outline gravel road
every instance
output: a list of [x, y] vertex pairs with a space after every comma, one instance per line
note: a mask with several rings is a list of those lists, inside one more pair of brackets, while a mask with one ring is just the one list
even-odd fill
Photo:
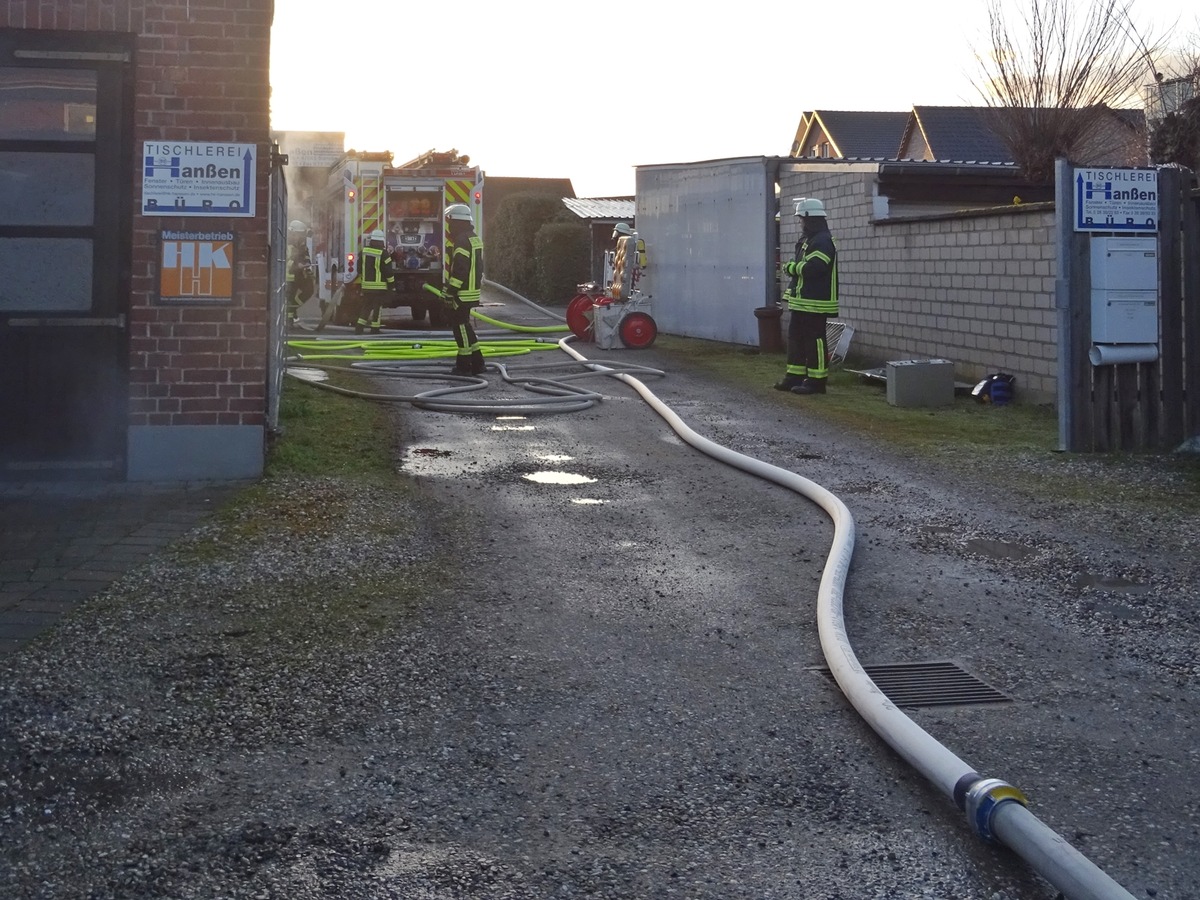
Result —
[[[1058, 893], [1008, 851], [976, 839], [959, 812], [868, 729], [821, 670], [814, 597], [833, 527], [812, 503], [691, 450], [627, 386], [604, 380], [605, 401], [584, 412], [521, 419], [396, 409], [397, 460], [409, 483], [397, 492], [331, 478], [275, 481], [266, 512], [219, 518], [119, 582], [35, 645], [5, 661], [0, 706], [0, 895], [15, 898], [609, 898], [1053, 900]], [[1117, 500], [1022, 500], [1000, 484], [905, 459], [813, 420], [799, 398], [720, 385], [650, 349], [635, 358], [668, 374], [644, 381], [694, 429], [715, 442], [811, 478], [841, 497], [857, 519], [857, 547], [846, 591], [847, 630], [864, 664], [948, 660], [1005, 694], [1008, 702], [912, 709], [911, 717], [979, 771], [1023, 788], [1035, 813], [1137, 897], [1200, 898], [1197, 522], [1123, 512]], [[1037, 459], [1013, 463], [1035, 475]]]

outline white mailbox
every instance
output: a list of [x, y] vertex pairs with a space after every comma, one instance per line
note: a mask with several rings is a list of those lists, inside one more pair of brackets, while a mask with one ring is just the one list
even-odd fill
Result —
[[1091, 245], [1092, 342], [1099, 344], [1156, 344], [1158, 340], [1158, 260], [1157, 237], [1092, 237]]

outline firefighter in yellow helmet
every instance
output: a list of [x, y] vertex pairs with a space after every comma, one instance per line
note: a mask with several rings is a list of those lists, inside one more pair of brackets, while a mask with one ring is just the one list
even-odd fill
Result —
[[368, 327], [372, 334], [379, 334], [381, 330], [381, 318], [386, 292], [393, 288], [395, 279], [392, 257], [386, 248], [384, 231], [377, 229], [370, 233], [367, 244], [360, 253], [358, 283], [360, 294], [360, 310], [355, 327], [356, 334], [362, 334]]
[[452, 373], [462, 375], [480, 374], [485, 368], [483, 356], [471, 319], [471, 311], [478, 307], [484, 275], [483, 242], [476, 234], [471, 210], [466, 204], [452, 204], [445, 209], [445, 217], [448, 234], [447, 250], [450, 255], [444, 290], [452, 330], [457, 347], [456, 362]]
[[826, 211], [822, 202], [815, 198], [795, 198], [794, 212], [802, 227], [802, 236], [796, 245], [794, 258], [784, 266], [784, 273], [790, 276], [790, 284], [782, 296], [790, 312], [788, 332], [787, 363], [784, 379], [774, 385], [776, 389], [802, 395], [825, 394], [828, 371], [826, 340], [827, 317], [838, 315], [838, 300], [837, 251], [826, 222]]

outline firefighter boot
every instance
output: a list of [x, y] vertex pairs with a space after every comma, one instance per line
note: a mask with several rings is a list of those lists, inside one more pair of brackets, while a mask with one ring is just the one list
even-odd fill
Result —
[[794, 388], [802, 384], [805, 379], [803, 376], [795, 375], [789, 373], [785, 375], [782, 380], [774, 384], [775, 389], [781, 391], [790, 391]]
[[465, 355], [460, 355], [456, 357], [455, 364], [451, 371], [455, 375], [462, 375], [464, 376], [473, 374], [470, 357]]
[[826, 383], [824, 378], [819, 379], [809, 378], [805, 378], [799, 385], [795, 386], [790, 389], [792, 393], [800, 395], [805, 395], [826, 394]]
[[470, 357], [470, 374], [477, 375], [483, 373], [486, 367], [483, 355], [481, 351], [475, 350]]

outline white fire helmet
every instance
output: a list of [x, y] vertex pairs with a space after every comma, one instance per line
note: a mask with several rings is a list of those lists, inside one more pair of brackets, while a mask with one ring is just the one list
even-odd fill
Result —
[[301, 220], [297, 219], [290, 222], [288, 228], [289, 231], [295, 233], [306, 233], [308, 229], [307, 225]]
[[449, 220], [454, 220], [472, 222], [474, 221], [470, 208], [465, 204], [458, 203], [448, 206], [445, 211], [445, 218]]
[[385, 241], [385, 233], [379, 229], [375, 229], [368, 236], [370, 241], [375, 242], [379, 242], [381, 243]]
[[794, 198], [794, 206], [795, 216], [800, 218], [811, 217], [826, 217], [826, 211], [823, 204], [819, 199], [813, 198]]

